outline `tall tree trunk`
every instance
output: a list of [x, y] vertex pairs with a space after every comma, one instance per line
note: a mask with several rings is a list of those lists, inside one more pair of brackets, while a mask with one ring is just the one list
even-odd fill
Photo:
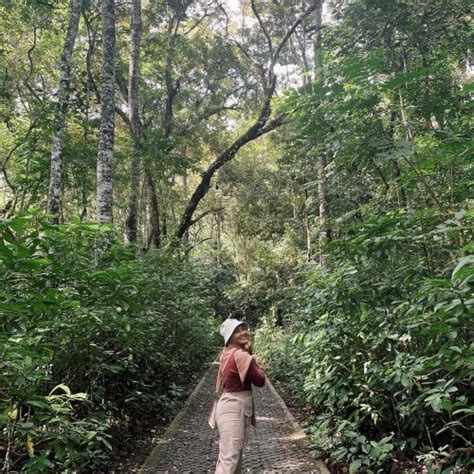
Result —
[[[150, 167], [148, 165], [145, 171], [145, 182], [147, 189], [147, 208], [148, 210], [147, 215], [149, 219], [147, 223], [148, 248], [158, 248], [161, 244], [160, 210], [158, 195], [155, 184], [153, 175]], [[166, 236], [166, 229], [164, 226], [163, 236]]]
[[323, 67], [321, 44], [322, 15], [322, 11], [324, 0], [315, 0], [316, 5], [314, 12], [314, 20], [315, 32], [313, 38], [314, 69], [315, 79], [321, 71]]
[[165, 79], [167, 94], [165, 104], [165, 109], [163, 121], [164, 134], [165, 138], [169, 138], [171, 136], [173, 115], [173, 108], [174, 100], [179, 90], [179, 80], [174, 82], [172, 75], [172, 61], [176, 46], [177, 28], [179, 24], [179, 20], [175, 27], [171, 22], [167, 33], [170, 35], [166, 62]]
[[[186, 172], [183, 176], [183, 183], [184, 195], [187, 196], [188, 194], [188, 177]], [[183, 237], [185, 241], [185, 242], [189, 242], [189, 229], [187, 229], [184, 234]]]
[[150, 167], [147, 165], [145, 169], [145, 182], [147, 198], [147, 249], [159, 247], [161, 243], [160, 226], [160, 216], [157, 195], [156, 189]]
[[[163, 123], [164, 139], [170, 138], [172, 130], [173, 114], [173, 106], [174, 100], [179, 89], [179, 81], [174, 81], [172, 76], [173, 56], [175, 50], [177, 34], [180, 20], [173, 18], [169, 23], [167, 32], [169, 41], [168, 48], [165, 73], [166, 92], [165, 108], [163, 118]], [[163, 211], [163, 231], [161, 231], [159, 201], [151, 167], [147, 166], [145, 172], [145, 180], [147, 188], [147, 236], [148, 248], [156, 248], [160, 246], [161, 242], [161, 236], [166, 237], [167, 231], [166, 215]]]
[[310, 262], [312, 258], [312, 241], [311, 222], [310, 213], [308, 207], [308, 198], [309, 198], [307, 190], [305, 190], [304, 209], [304, 222], [306, 237], [306, 262]]
[[66, 115], [69, 97], [70, 67], [71, 59], [78, 30], [82, 5], [82, 0], [71, 0], [70, 5], [70, 16], [68, 28], [63, 48], [60, 66], [60, 78], [58, 94], [58, 103], [55, 120], [55, 130], [53, 135], [51, 156], [48, 204], [48, 211], [53, 217], [52, 219], [54, 223], [58, 223], [61, 210], [61, 187], [62, 147], [65, 129]]
[[326, 245], [329, 239], [330, 231], [327, 221], [328, 214], [327, 191], [326, 166], [326, 158], [324, 154], [320, 154], [317, 159], [318, 188], [319, 208], [319, 263], [322, 268], [327, 269], [327, 262], [325, 256]]
[[113, 222], [113, 185], [112, 181], [113, 169], [113, 157], [115, 122], [115, 99], [114, 95], [115, 77], [115, 9], [114, 0], [101, 0], [102, 37], [102, 55], [101, 103], [99, 145], [97, 167], [97, 220], [99, 224]]
[[[329, 236], [330, 231], [328, 227], [327, 219], [329, 211], [327, 199], [326, 159], [325, 153], [321, 153], [317, 158], [316, 167], [318, 178], [319, 219], [319, 263], [322, 268], [327, 268], [327, 264], [325, 256], [325, 250]], [[323, 0], [316, 0], [315, 19], [314, 50], [314, 70], [316, 79], [322, 72], [323, 68], [321, 44], [322, 12]]]
[[138, 204], [140, 188], [140, 161], [143, 138], [143, 132], [139, 109], [139, 80], [140, 74], [139, 61], [142, 31], [141, 6], [141, 0], [132, 0], [132, 10], [131, 33], [129, 68], [128, 101], [128, 108], [133, 137], [133, 148], [130, 169], [130, 186], [126, 227], [127, 241], [130, 243], [135, 243], [138, 235], [137, 228], [137, 222]]

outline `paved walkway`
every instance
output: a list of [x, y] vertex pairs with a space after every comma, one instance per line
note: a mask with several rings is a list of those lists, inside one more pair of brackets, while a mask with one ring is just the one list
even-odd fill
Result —
[[[254, 395], [257, 418], [256, 432], [251, 428], [249, 445], [245, 448], [243, 466], [245, 472], [266, 473], [287, 472], [325, 474], [329, 473], [324, 464], [311, 456], [308, 449], [308, 442], [304, 434], [269, 381], [268, 380], [262, 389], [254, 388]], [[218, 455], [218, 432], [210, 429], [206, 421], [212, 404], [214, 386], [218, 363], [213, 363], [170, 426], [141, 468], [141, 473], [194, 472], [213, 472]]]

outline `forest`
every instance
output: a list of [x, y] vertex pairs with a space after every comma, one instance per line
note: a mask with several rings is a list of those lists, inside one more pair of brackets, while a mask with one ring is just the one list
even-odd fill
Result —
[[3, 472], [109, 472], [128, 432], [151, 417], [165, 428], [220, 347], [219, 324], [229, 313], [246, 318], [253, 330], [254, 351], [268, 373], [297, 405], [313, 451], [335, 472], [467, 472], [474, 467], [474, 346], [473, 139], [474, 45], [472, 1], [465, 0], [1, 0], [0, 13], [0, 464]]

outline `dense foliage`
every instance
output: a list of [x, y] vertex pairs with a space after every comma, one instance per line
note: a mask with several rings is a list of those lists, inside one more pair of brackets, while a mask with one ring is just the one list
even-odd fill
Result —
[[422, 269], [426, 262], [413, 260], [421, 239], [438, 247], [440, 241], [456, 240], [473, 227], [473, 211], [468, 214], [460, 213], [457, 218], [428, 232], [413, 231], [413, 221], [427, 220], [420, 215], [394, 215], [365, 223], [355, 236], [333, 245], [332, 252], [338, 256], [331, 260], [336, 270], [325, 276], [319, 269], [306, 266], [300, 269], [293, 286], [282, 289], [284, 297], [276, 303], [282, 307], [288, 321], [285, 328], [277, 327], [274, 320], [268, 319], [256, 335], [259, 352], [271, 366], [272, 373], [286, 382], [294, 395], [312, 410], [308, 428], [316, 450], [328, 453], [336, 460], [348, 460], [353, 472], [360, 468], [387, 468], [391, 459], [407, 468], [406, 457], [430, 464], [453, 463], [466, 467], [472, 452], [469, 448], [472, 438], [472, 376], [473, 358], [472, 333], [474, 262], [472, 255], [459, 256], [431, 277]]
[[0, 228], [1, 278], [1, 307], [0, 410], [4, 442], [0, 445], [5, 469], [35, 472], [47, 470], [98, 468], [110, 457], [110, 427], [125, 415], [138, 411], [166, 414], [177, 403], [193, 377], [198, 374], [217, 344], [213, 328], [214, 283], [211, 273], [205, 267], [164, 250], [151, 252], [137, 260], [130, 249], [115, 241], [99, 260], [94, 250], [96, 240], [105, 238], [96, 225], [76, 223], [53, 227], [38, 213], [19, 215], [2, 223]]

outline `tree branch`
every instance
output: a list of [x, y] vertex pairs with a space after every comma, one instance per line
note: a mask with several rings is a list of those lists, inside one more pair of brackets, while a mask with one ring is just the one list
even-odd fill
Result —
[[243, 47], [243, 45], [236, 40], [234, 38], [233, 42], [252, 63], [256, 62], [255, 61], [251, 56], [249, 52]]
[[203, 22], [205, 18], [209, 17], [214, 13], [208, 13], [206, 9], [205, 9], [202, 17], [197, 20], [194, 25], [184, 32], [183, 33], [184, 36], [186, 36], [190, 33], [196, 28]]
[[268, 89], [269, 95], [267, 94], [257, 121], [245, 132], [213, 162], [211, 164], [203, 174], [200, 182], [192, 196], [185, 210], [179, 227], [175, 235], [178, 239], [182, 238], [186, 231], [192, 224], [192, 216], [198, 205], [208, 191], [211, 180], [216, 171], [233, 158], [242, 147], [249, 142], [270, 131], [277, 127], [279, 123], [282, 123], [282, 115], [268, 123], [267, 127], [266, 125], [271, 111], [271, 98], [274, 90], [275, 80], [273, 80], [273, 87]]
[[175, 136], [186, 136], [189, 132], [195, 128], [203, 121], [207, 119], [224, 111], [233, 110], [240, 110], [241, 108], [236, 103], [235, 105], [215, 107], [216, 108], [211, 108], [199, 115], [194, 123], [189, 124], [181, 129]]
[[288, 123], [290, 122], [284, 120], [285, 119], [287, 114], [282, 114], [267, 123], [266, 126], [261, 129], [258, 134], [257, 137], [259, 137], [274, 130], [279, 127]]
[[185, 252], [185, 255], [188, 255], [192, 249], [203, 243], [212, 239], [212, 237], [206, 237], [194, 243], [193, 245], [189, 245]]
[[257, 10], [255, 3], [255, 0], [251, 0], [251, 7], [254, 14], [266, 38], [270, 55], [271, 56], [273, 56], [273, 49], [271, 37]]
[[115, 111], [122, 119], [126, 125], [131, 131], [132, 129], [132, 125], [130, 120], [126, 112], [121, 109], [118, 105], [115, 105]]
[[283, 48], [290, 37], [294, 32], [297, 27], [301, 24], [303, 20], [317, 8], [317, 2], [315, 1], [304, 13], [300, 15], [290, 27], [285, 34], [278, 45], [273, 55], [271, 60], [271, 64], [269, 69], [273, 71], [274, 66]]
[[36, 117], [30, 125], [28, 130], [23, 139], [22, 142], [16, 144], [8, 153], [2, 165], [1, 170], [4, 176], [5, 181], [12, 191], [14, 193], [17, 191], [10, 181], [6, 169], [6, 167], [13, 154], [19, 147], [23, 145], [26, 140], [36, 126], [38, 120]]
[[128, 96], [129, 94], [127, 81], [126, 80], [123, 76], [120, 71], [116, 71], [116, 82], [122, 95], [122, 97], [125, 102], [128, 102]]
[[218, 212], [224, 210], [224, 207], [220, 207], [222, 208], [216, 208], [207, 210], [191, 221], [190, 226], [196, 223], [211, 213], [216, 212]]
[[30, 65], [29, 75], [28, 76], [26, 80], [28, 82], [32, 75], [34, 70], [32, 57], [31, 55], [34, 50], [36, 46], [37, 40], [36, 27], [34, 27], [33, 32], [33, 42], [32, 46], [28, 49], [27, 53]]

